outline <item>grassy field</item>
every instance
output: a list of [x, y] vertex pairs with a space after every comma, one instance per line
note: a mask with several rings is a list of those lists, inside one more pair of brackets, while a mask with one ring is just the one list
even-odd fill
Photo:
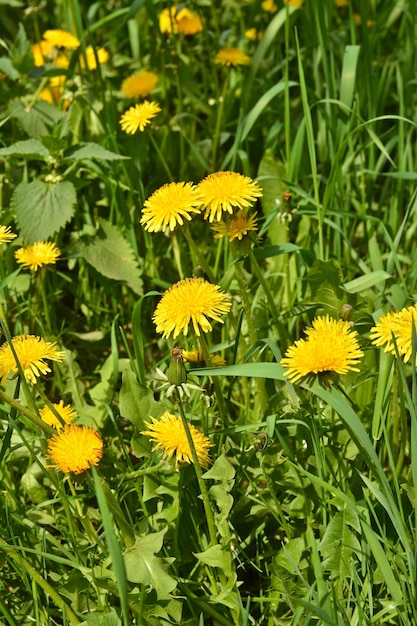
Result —
[[0, 626], [154, 626], [176, 624], [195, 626], [417, 625], [417, 523], [415, 507], [417, 476], [416, 130], [417, 0], [357, 0], [196, 0], [177, 5], [165, 0], [44, 1], [2, 0], [0, 40], [0, 435]]

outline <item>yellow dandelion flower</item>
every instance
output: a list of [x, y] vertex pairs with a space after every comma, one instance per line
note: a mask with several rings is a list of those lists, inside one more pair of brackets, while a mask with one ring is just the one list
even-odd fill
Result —
[[393, 334], [396, 335], [397, 322], [399, 311], [395, 311], [393, 312], [388, 312], [382, 316], [371, 330], [370, 333], [370, 338], [373, 344], [379, 347], [384, 347], [384, 352], [390, 352], [395, 355], [395, 348], [393, 342]]
[[371, 330], [370, 334], [370, 338], [373, 344], [379, 347], [384, 347], [384, 352], [389, 352], [394, 355], [398, 352], [406, 364], [412, 356], [413, 344], [413, 325], [417, 329], [417, 304], [411, 306], [404, 308], [399, 311], [389, 312], [382, 316]]
[[263, 34], [260, 30], [259, 32], [255, 27], [254, 27], [247, 29], [245, 32], [245, 37], [250, 40], [253, 41], [259, 41], [263, 38]]
[[[278, 11], [278, 6], [275, 4], [274, 0], [264, 0], [261, 4], [262, 9], [267, 12], [274, 13]], [[284, 4], [285, 4], [285, 0], [284, 0]]]
[[[59, 351], [55, 344], [33, 335], [20, 335], [12, 338], [12, 344], [18, 361], [22, 369], [27, 382], [36, 383], [36, 378], [42, 374], [44, 375], [51, 371], [45, 360], [62, 361], [65, 354], [63, 351]], [[0, 348], [0, 377], [3, 383], [8, 375], [12, 372], [17, 373], [18, 369], [15, 357], [9, 344], [6, 342]]]
[[178, 11], [178, 6], [173, 6], [169, 9], [167, 8], [162, 11], [159, 16], [159, 26], [160, 30], [164, 35], [177, 34], [182, 34], [188, 36], [195, 35], [203, 30], [203, 24], [198, 14], [184, 7]]
[[6, 226], [0, 225], [0, 244], [4, 243], [8, 243], [14, 239], [17, 235], [12, 232], [10, 226]]
[[43, 39], [48, 42], [51, 46], [58, 48], [75, 49], [80, 46], [80, 42], [77, 37], [67, 31], [58, 29], [52, 29], [44, 32]]
[[55, 264], [62, 253], [56, 244], [51, 242], [36, 242], [25, 247], [18, 249], [15, 253], [16, 262], [25, 269], [30, 269], [34, 272], [45, 265], [51, 264]]
[[[162, 450], [165, 458], [175, 455], [177, 467], [180, 462], [192, 463], [192, 456], [191, 451], [181, 417], [175, 416], [166, 411], [159, 419], [154, 418], [150, 416], [151, 422], [145, 422], [145, 426], [149, 429], [140, 433], [147, 436], [154, 442], [153, 451], [158, 450]], [[204, 467], [210, 463], [209, 450], [212, 445], [209, 440], [210, 439], [190, 423], [189, 427], [198, 458], [199, 464]]]
[[285, 6], [286, 5], [287, 5], [291, 7], [301, 8], [303, 6], [304, 2], [304, 0], [283, 0]]
[[129, 108], [121, 117], [120, 122], [122, 130], [128, 134], [135, 134], [139, 129], [142, 133], [144, 129], [161, 110], [160, 106], [156, 102], [144, 100], [146, 101]]
[[43, 40], [37, 43], [33, 44], [31, 48], [34, 59], [34, 63], [36, 67], [41, 67], [49, 60], [54, 57], [55, 51], [54, 46], [51, 42]]
[[40, 416], [44, 422], [58, 430], [62, 428], [66, 424], [71, 424], [75, 420], [77, 416], [77, 412], [69, 405], [64, 405], [63, 400], [58, 403], [51, 404], [62, 419], [65, 424], [62, 424], [61, 422], [49, 406], [43, 407], [39, 412]]
[[262, 196], [262, 191], [256, 182], [250, 178], [236, 172], [220, 171], [209, 175], [200, 182], [197, 186], [205, 212], [204, 219], [207, 219], [211, 222], [220, 220], [224, 211], [232, 214], [234, 209], [245, 209], [250, 207], [258, 198]]
[[86, 63], [89, 70], [95, 70], [97, 67], [97, 59], [99, 66], [107, 62], [109, 58], [109, 53], [103, 48], [96, 48], [96, 49], [92, 46], [87, 46], [85, 53], [86, 60], [84, 60], [83, 56], [80, 56], [80, 65], [82, 69], [85, 69]]
[[251, 58], [236, 47], [227, 47], [220, 49], [214, 60], [214, 64], [219, 64], [227, 67], [248, 66], [251, 64]]
[[334, 3], [336, 7], [340, 8], [344, 8], [349, 7], [349, 0], [334, 0]]
[[221, 221], [211, 227], [216, 233], [213, 238], [228, 237], [230, 242], [237, 238], [240, 240], [251, 231], [257, 231], [257, 214], [256, 212], [250, 216], [247, 216], [247, 210], [240, 210], [229, 218]]
[[87, 470], [92, 466], [97, 466], [102, 457], [104, 445], [99, 432], [91, 427], [81, 426], [72, 424], [67, 425], [56, 434], [52, 435], [48, 442], [48, 458], [54, 463], [49, 467], [54, 467], [60, 470], [64, 473], [70, 473], [79, 474]]
[[191, 221], [191, 213], [200, 213], [202, 209], [199, 200], [199, 196], [196, 187], [191, 183], [179, 182], [166, 184], [155, 191], [145, 202], [140, 223], [144, 225], [144, 228], [150, 232], [164, 231], [168, 227], [172, 232], [178, 224], [183, 225], [185, 220]]
[[307, 339], [300, 339], [289, 347], [281, 363], [287, 370], [286, 374], [293, 383], [306, 376], [329, 373], [345, 374], [349, 371], [359, 371], [356, 367], [358, 361], [363, 355], [356, 338], [357, 332], [351, 330], [350, 322], [333, 319], [328, 315], [315, 318], [311, 327], [306, 330]]
[[227, 314], [231, 307], [230, 299], [221, 289], [218, 285], [214, 285], [201, 278], [186, 278], [176, 283], [164, 293], [156, 308], [153, 317], [157, 332], [162, 334], [166, 339], [172, 332], [174, 340], [181, 332], [187, 336], [190, 323], [197, 336], [200, 336], [200, 329], [204, 332], [210, 332], [212, 328], [209, 318], [222, 323], [220, 315]]
[[[194, 364], [199, 367], [207, 365], [203, 353], [201, 350], [197, 350], [193, 345], [192, 351], [182, 350], [182, 358], [187, 362]], [[220, 355], [211, 354], [210, 357], [211, 361], [211, 365], [216, 366], [222, 366], [226, 365], [226, 361]]]
[[157, 74], [151, 71], [142, 70], [128, 77], [122, 82], [121, 89], [125, 97], [130, 98], [137, 98], [146, 96], [154, 90], [159, 80]]

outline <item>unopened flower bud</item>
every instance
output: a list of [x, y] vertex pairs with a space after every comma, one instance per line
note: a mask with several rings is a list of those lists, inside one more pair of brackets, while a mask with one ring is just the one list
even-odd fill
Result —
[[344, 321], [351, 321], [353, 314], [353, 308], [350, 304], [344, 303], [346, 304], [343, 304], [339, 311], [339, 319], [343, 320]]
[[171, 361], [167, 373], [167, 379], [171, 385], [179, 386], [186, 383], [187, 377], [187, 372], [183, 361], [182, 352], [180, 348], [176, 347], [170, 351], [171, 357]]

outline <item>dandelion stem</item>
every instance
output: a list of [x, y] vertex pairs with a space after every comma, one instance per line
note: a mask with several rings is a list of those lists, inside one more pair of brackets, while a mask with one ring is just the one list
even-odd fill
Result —
[[215, 283], [217, 282], [205, 258], [196, 244], [189, 231], [187, 225], [183, 225], [182, 231], [192, 251], [195, 255], [200, 265], [205, 272], [210, 282]]
[[[222, 424], [226, 429], [229, 422], [227, 409], [221, 387], [217, 376], [213, 376], [213, 383], [218, 405], [222, 420]], [[204, 335], [200, 334], [199, 340], [204, 359], [208, 367], [212, 367], [212, 361]]]
[[229, 73], [227, 71], [221, 94], [219, 98], [219, 105], [217, 113], [216, 123], [213, 141], [212, 154], [212, 168], [214, 172], [216, 168], [217, 150], [220, 143], [221, 129], [225, 103], [229, 81]]
[[152, 133], [149, 133], [148, 135], [155, 150], [166, 173], [170, 182], [174, 182], [174, 178], [172, 173], [165, 158], [162, 153], [157, 143], [154, 138]]

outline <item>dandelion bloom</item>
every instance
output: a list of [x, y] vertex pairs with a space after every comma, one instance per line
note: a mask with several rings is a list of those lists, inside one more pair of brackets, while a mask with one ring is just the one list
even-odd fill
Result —
[[42, 67], [48, 59], [54, 55], [54, 48], [53, 44], [47, 41], [43, 40], [38, 43], [36, 43], [31, 46], [32, 54], [34, 59], [34, 63], [36, 67]]
[[304, 0], [283, 0], [285, 6], [286, 5], [287, 5], [291, 7], [301, 8], [303, 6]]
[[243, 236], [245, 236], [251, 231], [257, 231], [257, 215], [256, 211], [253, 215], [247, 217], [247, 210], [240, 210], [228, 219], [219, 221], [219, 222], [211, 227], [216, 233], [213, 238], [228, 237], [230, 242], [236, 239], [242, 240]]
[[249, 208], [258, 198], [262, 196], [262, 191], [256, 182], [250, 178], [235, 172], [222, 171], [208, 175], [197, 186], [205, 212], [204, 219], [208, 219], [211, 222], [220, 220], [224, 211], [232, 214], [234, 209], [242, 209]]
[[[274, 0], [264, 0], [261, 4], [262, 9], [268, 12], [273, 13], [277, 12], [278, 8], [279, 7], [275, 4]], [[284, 4], [286, 4], [285, 0], [284, 0]]]
[[53, 463], [52, 467], [59, 469], [64, 473], [70, 473], [79, 474], [98, 464], [102, 457], [104, 444], [98, 431], [90, 427], [80, 426], [73, 424], [67, 425], [56, 434], [52, 435], [48, 442], [48, 457]]
[[62, 428], [66, 424], [71, 424], [75, 420], [77, 416], [77, 412], [69, 405], [64, 405], [63, 400], [58, 403], [53, 403], [52, 405], [56, 411], [63, 420], [64, 424], [60, 421], [56, 415], [49, 406], [43, 407], [39, 412], [40, 416], [44, 422], [58, 430]]
[[[196, 365], [197, 366], [205, 366], [206, 362], [202, 351], [197, 349], [193, 346], [192, 351], [182, 350], [182, 357], [185, 361]], [[226, 365], [226, 361], [220, 355], [210, 354], [211, 365], [216, 366], [222, 366]]]
[[[149, 437], [151, 441], [155, 443], [153, 450], [162, 450], [165, 457], [176, 456], [176, 467], [180, 462], [192, 463], [192, 455], [183, 423], [181, 418], [173, 415], [167, 411], [158, 419], [154, 418], [150, 415], [151, 422], [145, 422], [145, 426], [149, 429], [140, 433]], [[189, 427], [199, 463], [202, 466], [206, 466], [210, 463], [209, 450], [212, 445], [207, 437], [200, 431], [189, 423]]]
[[235, 67], [244, 65], [248, 67], [251, 63], [251, 58], [247, 55], [237, 48], [233, 47], [227, 47], [220, 49], [214, 60], [214, 64], [219, 64], [228, 67]]
[[153, 317], [157, 332], [167, 338], [172, 332], [174, 340], [181, 332], [187, 335], [190, 323], [191, 323], [196, 335], [200, 337], [200, 328], [204, 333], [213, 330], [208, 317], [221, 323], [220, 315], [227, 314], [231, 307], [230, 299], [221, 289], [218, 285], [214, 285], [201, 278], [186, 278], [176, 283], [164, 293], [156, 308]]
[[333, 319], [328, 315], [318, 317], [313, 320], [312, 327], [306, 329], [307, 339], [300, 339], [289, 347], [281, 363], [287, 370], [286, 374], [292, 383], [307, 375], [327, 373], [345, 374], [349, 371], [359, 371], [356, 367], [358, 361], [363, 355], [356, 338], [357, 332], [351, 330], [350, 322]]
[[83, 56], [80, 56], [80, 65], [83, 70], [87, 66], [89, 70], [93, 70], [97, 68], [97, 60], [99, 65], [101, 65], [107, 62], [109, 58], [109, 53], [103, 48], [98, 48], [96, 49], [92, 46], [87, 46], [85, 53], [86, 60], [84, 60]]
[[135, 134], [138, 130], [142, 131], [161, 110], [158, 104], [152, 101], [145, 100], [144, 102], [129, 108], [121, 117], [120, 122], [122, 130], [128, 134]]
[[370, 335], [373, 344], [380, 347], [384, 347], [384, 351], [396, 355], [397, 350], [405, 362], [408, 362], [412, 354], [413, 346], [413, 325], [417, 331], [417, 304], [411, 306], [404, 308], [399, 311], [389, 312], [382, 316], [371, 330]]
[[344, 8], [349, 7], [349, 0], [334, 0], [334, 3], [336, 7], [340, 8]]
[[255, 27], [251, 27], [245, 31], [245, 37], [248, 39], [252, 41], [259, 41], [263, 38], [263, 34], [262, 32], [257, 30]]
[[128, 77], [122, 82], [121, 89], [126, 98], [137, 98], [146, 96], [154, 90], [159, 80], [157, 74], [151, 71], [142, 70]]
[[159, 16], [159, 24], [160, 30], [164, 35], [175, 34], [180, 34], [190, 36], [197, 34], [203, 30], [203, 24], [198, 14], [184, 7], [178, 11], [177, 6], [173, 6], [169, 9], [167, 8], [162, 11]]
[[[65, 353], [58, 350], [55, 343], [48, 342], [42, 338], [31, 335], [20, 335], [12, 338], [12, 344], [18, 360], [23, 371], [26, 381], [36, 383], [36, 378], [51, 371], [49, 367], [45, 362], [46, 359], [59, 362], [62, 361]], [[9, 344], [6, 342], [0, 348], [0, 377], [3, 383], [10, 372], [17, 373], [18, 369], [14, 355]]]
[[1, 225], [0, 228], [0, 244], [4, 243], [8, 243], [14, 239], [17, 235], [12, 232], [10, 226], [5, 226]]
[[165, 184], [155, 191], [145, 202], [140, 223], [143, 224], [145, 229], [151, 232], [163, 231], [168, 227], [172, 232], [178, 224], [183, 225], [185, 219], [191, 221], [191, 213], [201, 213], [201, 205], [196, 187], [192, 183], [178, 182]]
[[61, 253], [60, 249], [56, 245], [55, 243], [49, 242], [36, 242], [25, 247], [18, 249], [15, 253], [16, 262], [25, 269], [30, 269], [34, 271], [48, 264], [55, 264]]
[[43, 39], [48, 42], [49, 45], [58, 48], [76, 49], [80, 46], [80, 42], [77, 37], [73, 35], [67, 31], [58, 29], [46, 30], [43, 35]]

